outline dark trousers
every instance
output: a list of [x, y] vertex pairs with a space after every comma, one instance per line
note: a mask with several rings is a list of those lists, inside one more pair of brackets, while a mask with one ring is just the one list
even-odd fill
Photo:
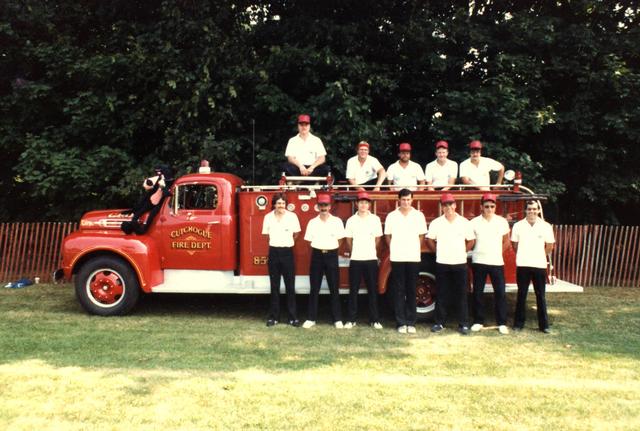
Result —
[[377, 260], [350, 260], [349, 275], [350, 286], [348, 308], [348, 321], [355, 322], [357, 317], [357, 312], [358, 292], [361, 280], [364, 279], [368, 294], [369, 323], [379, 322], [379, 316], [377, 302], [377, 288], [378, 266]]
[[451, 265], [436, 263], [436, 276], [437, 298], [435, 309], [435, 324], [445, 325], [448, 311], [452, 309], [457, 311], [460, 326], [468, 326], [467, 276], [467, 264]]
[[473, 272], [473, 305], [474, 323], [484, 324], [485, 315], [484, 312], [484, 300], [483, 302], [485, 283], [488, 275], [491, 281], [494, 293], [494, 308], [496, 325], [506, 325], [507, 315], [506, 297], [505, 292], [504, 266], [479, 264], [472, 264]]
[[287, 300], [287, 308], [289, 320], [297, 320], [295, 286], [295, 272], [293, 249], [292, 247], [269, 247], [268, 264], [271, 291], [270, 298], [270, 306], [268, 319], [280, 320], [280, 280], [282, 276], [284, 281]]
[[394, 303], [394, 308], [397, 325], [398, 327], [407, 325], [414, 326], [416, 321], [416, 286], [420, 263], [418, 262], [391, 262], [392, 270], [391, 275]]
[[341, 321], [341, 309], [338, 288], [339, 274], [337, 249], [324, 252], [318, 249], [312, 248], [310, 267], [310, 289], [308, 311], [308, 320], [315, 321], [317, 320], [318, 305], [319, 293], [323, 276], [326, 276], [327, 283], [329, 288], [331, 300], [331, 313], [333, 322]]
[[547, 329], [549, 326], [545, 296], [546, 284], [546, 269], [529, 267], [517, 267], [516, 272], [516, 277], [518, 289], [516, 307], [514, 321], [514, 327], [520, 328], [524, 327], [526, 315], [526, 300], [530, 283], [532, 281], [536, 297], [538, 325], [540, 330]]
[[[282, 167], [284, 172], [286, 176], [301, 176], [300, 169], [296, 165], [286, 162]], [[326, 164], [321, 164], [323, 165], [318, 166], [311, 172], [310, 176], [321, 176], [326, 177], [330, 171], [330, 167]], [[304, 166], [308, 168], [310, 166]]]

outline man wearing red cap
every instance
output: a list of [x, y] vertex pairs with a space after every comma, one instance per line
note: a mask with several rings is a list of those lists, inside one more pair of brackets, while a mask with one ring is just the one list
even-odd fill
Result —
[[448, 159], [448, 141], [440, 140], [435, 145], [436, 149], [435, 151], [436, 159], [426, 165], [425, 172], [425, 179], [429, 190], [433, 190], [436, 188], [443, 190], [449, 190], [451, 185], [455, 184], [458, 173], [458, 164], [454, 161]]
[[460, 177], [463, 184], [476, 185], [479, 190], [490, 190], [490, 171], [498, 171], [498, 176], [496, 185], [502, 184], [504, 173], [504, 166], [499, 162], [490, 158], [481, 156], [482, 144], [479, 140], [474, 140], [469, 143], [470, 153], [470, 158], [464, 161], [460, 165]]
[[356, 326], [358, 292], [362, 279], [364, 279], [368, 294], [369, 324], [376, 329], [382, 329], [380, 322], [377, 304], [377, 286], [378, 268], [377, 249], [382, 233], [382, 227], [379, 217], [369, 211], [371, 198], [367, 192], [362, 191], [357, 194], [357, 212], [347, 220], [345, 231], [346, 240], [350, 253], [350, 260], [349, 273], [350, 289], [348, 307], [348, 315], [345, 328], [349, 329]]
[[306, 114], [302, 114], [298, 116], [298, 134], [289, 140], [285, 152], [287, 160], [283, 167], [284, 171], [287, 176], [327, 176], [330, 170], [325, 163], [326, 150], [320, 138], [310, 133], [310, 116]]
[[423, 170], [418, 164], [410, 160], [411, 156], [411, 145], [408, 143], [401, 143], [399, 147], [398, 161], [389, 166], [387, 170], [387, 176], [389, 184], [396, 185], [398, 190], [405, 188], [412, 190], [416, 190], [418, 184], [423, 185], [425, 184], [425, 179]]
[[[380, 185], [384, 182], [386, 173], [383, 167], [380, 163], [377, 158], [369, 155], [369, 144], [362, 140], [357, 147], [357, 155], [349, 159], [347, 163], [346, 176], [350, 185], [375, 185], [374, 191], [380, 191]], [[364, 190], [362, 187], [358, 190]]]
[[391, 291], [393, 295], [394, 308], [398, 332], [404, 334], [412, 334], [416, 333], [415, 325], [417, 316], [416, 301], [416, 286], [421, 257], [421, 248], [423, 235], [427, 232], [426, 220], [423, 213], [412, 207], [413, 193], [405, 187], [398, 193], [399, 206], [386, 217], [384, 230], [385, 238], [390, 250], [391, 272]]
[[525, 324], [526, 308], [526, 300], [530, 284], [532, 281], [536, 298], [538, 325], [539, 330], [545, 333], [550, 333], [545, 294], [546, 279], [547, 255], [552, 252], [555, 242], [553, 230], [551, 225], [539, 217], [540, 210], [538, 202], [529, 200], [526, 204], [526, 218], [514, 224], [511, 235], [512, 246], [516, 252], [516, 277], [518, 289], [516, 309], [514, 319], [514, 330], [522, 330]]
[[494, 306], [496, 323], [501, 334], [508, 334], [508, 329], [506, 325], [507, 315], [505, 291], [504, 268], [503, 252], [510, 246], [509, 239], [509, 226], [507, 220], [496, 213], [496, 207], [497, 199], [495, 194], [485, 193], [481, 199], [482, 214], [471, 220], [476, 240], [472, 255], [473, 283], [473, 307], [474, 323], [471, 327], [471, 331], [476, 332], [482, 329], [484, 324], [484, 304], [483, 297], [486, 279], [489, 275], [494, 293]]
[[308, 314], [308, 319], [303, 323], [303, 328], [307, 329], [316, 325], [318, 306], [318, 298], [323, 276], [326, 278], [331, 298], [331, 312], [334, 326], [339, 329], [343, 328], [340, 301], [338, 289], [339, 276], [338, 257], [338, 250], [341, 240], [345, 237], [344, 227], [341, 219], [330, 214], [331, 198], [328, 194], [320, 194], [317, 201], [319, 213], [317, 217], [310, 220], [307, 226], [304, 239], [310, 242], [312, 250], [310, 264], [310, 288]]
[[441, 195], [442, 215], [431, 222], [427, 236], [427, 244], [431, 250], [436, 250], [436, 286], [438, 294], [435, 311], [435, 323], [430, 330], [435, 333], [440, 332], [444, 329], [448, 309], [453, 308], [458, 310], [459, 324], [458, 331], [465, 336], [469, 333], [468, 322], [467, 287], [467, 252], [473, 248], [475, 238], [471, 224], [467, 219], [456, 213], [456, 203], [454, 197], [449, 192]]

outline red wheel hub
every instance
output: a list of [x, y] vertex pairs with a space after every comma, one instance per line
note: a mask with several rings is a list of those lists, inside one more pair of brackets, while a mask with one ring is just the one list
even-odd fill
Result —
[[419, 276], [418, 283], [416, 289], [416, 295], [417, 305], [420, 307], [424, 307], [432, 305], [435, 301], [435, 293], [436, 289], [434, 281], [430, 277]]
[[118, 301], [122, 295], [124, 290], [122, 280], [114, 272], [108, 271], [103, 271], [96, 274], [90, 282], [90, 286], [89, 287], [91, 294], [98, 302], [106, 304], [112, 304]]

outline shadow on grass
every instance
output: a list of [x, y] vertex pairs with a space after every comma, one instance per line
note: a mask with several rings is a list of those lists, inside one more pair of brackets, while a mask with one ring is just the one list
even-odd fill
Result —
[[[395, 331], [392, 316], [385, 312], [385, 330], [377, 331], [366, 325], [366, 300], [362, 297], [359, 305], [360, 325], [352, 330], [336, 330], [329, 323], [328, 296], [321, 297], [318, 327], [308, 330], [281, 325], [271, 328], [264, 326], [269, 297], [237, 295], [149, 295], [144, 297], [131, 315], [109, 318], [87, 315], [75, 301], [71, 285], [41, 285], [19, 290], [4, 289], [0, 295], [0, 363], [20, 360], [40, 359], [57, 366], [137, 368], [197, 369], [216, 372], [258, 368], [277, 372], [330, 366], [355, 360], [365, 366], [381, 361], [406, 360], [408, 346], [416, 337], [399, 336]], [[640, 316], [639, 291], [634, 289], [592, 288], [581, 294], [551, 294], [548, 298], [553, 334], [547, 336], [534, 331], [527, 331], [528, 341], [557, 343], [557, 348], [566, 352], [565, 345], [573, 346], [569, 354], [586, 355], [615, 355], [638, 359]], [[535, 300], [530, 296], [527, 313], [527, 329], [536, 328]], [[307, 295], [299, 295], [298, 304], [301, 318], [306, 316]], [[487, 321], [492, 322], [492, 296], [487, 294]], [[509, 312], [513, 312], [515, 295], [508, 295]], [[422, 323], [419, 338], [430, 337]], [[343, 312], [346, 312], [346, 296], [342, 296]]]
[[[552, 293], [546, 295], [551, 335], [543, 335], [538, 330], [535, 296], [531, 292], [528, 297], [526, 315], [526, 333], [538, 335], [544, 339], [551, 339], [557, 342], [559, 348], [565, 351], [569, 347], [574, 353], [586, 356], [611, 355], [640, 359], [640, 351], [637, 347], [640, 343], [640, 290], [631, 288], [605, 287], [586, 288], [584, 293]], [[489, 325], [494, 325], [493, 295], [489, 294], [485, 296], [485, 310], [486, 320]], [[512, 324], [516, 301], [516, 294], [510, 292], [507, 296], [508, 322]]]
[[[229, 371], [250, 368], [259, 368], [277, 371], [329, 366], [343, 361], [357, 359], [369, 361], [407, 357], [403, 352], [410, 340], [400, 337], [391, 329], [377, 331], [366, 325], [366, 303], [361, 304], [362, 326], [350, 331], [334, 329], [329, 323], [328, 297], [321, 296], [318, 327], [308, 330], [281, 325], [268, 329], [265, 324], [268, 296], [222, 295], [146, 295], [129, 316], [106, 318], [86, 314], [75, 301], [72, 287], [68, 285], [58, 286], [42, 286], [2, 293], [0, 329], [11, 336], [0, 338], [0, 363], [28, 359], [40, 359], [57, 366], [192, 369], [204, 369], [214, 371]], [[298, 297], [300, 316], [306, 316], [307, 295]]]

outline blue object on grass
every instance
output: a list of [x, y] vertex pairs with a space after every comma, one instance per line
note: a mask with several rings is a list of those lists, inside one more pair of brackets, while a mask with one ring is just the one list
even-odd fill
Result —
[[8, 283], [3, 287], [7, 288], [11, 288], [15, 289], [18, 288], [22, 288], [33, 284], [35, 283], [31, 280], [27, 278], [22, 278], [18, 280], [13, 282]]

